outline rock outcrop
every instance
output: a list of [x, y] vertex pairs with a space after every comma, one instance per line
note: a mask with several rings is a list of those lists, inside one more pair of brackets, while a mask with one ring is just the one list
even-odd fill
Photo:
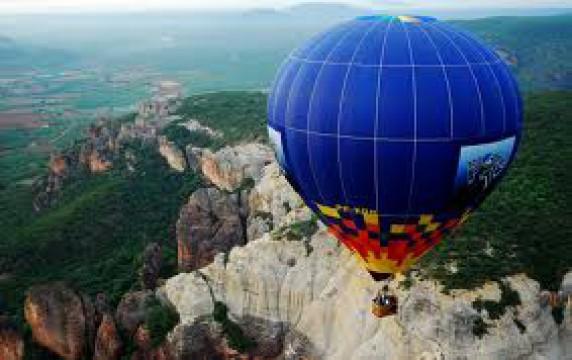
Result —
[[44, 208], [52, 205], [55, 201], [56, 196], [63, 186], [66, 180], [70, 175], [70, 168], [72, 165], [72, 160], [70, 156], [63, 154], [55, 155], [57, 154], [51, 154], [48, 166], [48, 175], [35, 184], [36, 192], [39, 194], [34, 198], [33, 206], [35, 211], [39, 211]]
[[142, 265], [139, 271], [139, 276], [142, 289], [155, 289], [158, 281], [161, 269], [162, 259], [162, 253], [161, 246], [157, 243], [151, 243], [147, 245], [142, 255]]
[[22, 360], [24, 357], [24, 342], [21, 335], [16, 327], [8, 317], [0, 315], [0, 360]]
[[179, 172], [184, 172], [187, 166], [185, 156], [182, 150], [177, 147], [176, 144], [170, 141], [164, 136], [159, 136], [158, 139], [159, 148], [159, 152], [167, 162], [172, 169]]
[[223, 133], [219, 131], [213, 129], [200, 123], [197, 119], [191, 119], [187, 121], [179, 124], [184, 127], [191, 132], [201, 132], [211, 137], [212, 138], [221, 138], [223, 137]]
[[40, 211], [45, 208], [52, 206], [57, 202], [59, 192], [67, 182], [81, 177], [86, 174], [93, 174], [107, 171], [112, 168], [116, 157], [119, 144], [117, 140], [118, 130], [111, 123], [110, 119], [99, 119], [96, 124], [89, 127], [87, 138], [82, 142], [60, 154], [52, 154], [48, 166], [48, 174], [44, 177], [40, 178], [34, 185], [37, 194], [33, 204], [35, 210]]
[[203, 188], [194, 192], [187, 203], [181, 210], [177, 226], [178, 258], [179, 271], [190, 271], [206, 265], [211, 262], [216, 254], [220, 252], [227, 252], [235, 246], [244, 244], [246, 240], [243, 215], [245, 211], [242, 207], [241, 194], [230, 194], [215, 188]]
[[192, 153], [187, 152], [187, 158], [191, 158], [193, 163], [197, 162], [194, 158], [200, 157], [198, 160], [202, 172], [206, 179], [220, 189], [228, 191], [235, 191], [248, 179], [258, 181], [262, 175], [262, 169], [271, 162], [274, 156], [272, 150], [263, 144], [252, 143], [251, 144], [239, 145], [232, 147], [226, 147], [214, 153], [206, 148], [201, 151]]
[[91, 126], [88, 133], [89, 135], [87, 140], [82, 146], [79, 153], [79, 161], [92, 173], [104, 172], [110, 169], [113, 165], [113, 161], [115, 156], [117, 145], [116, 139], [118, 132], [114, 127], [110, 126], [110, 120], [101, 120], [95, 125]]
[[29, 289], [25, 302], [24, 311], [26, 320], [30, 326], [34, 340], [44, 347], [66, 360], [79, 360], [89, 351], [94, 339], [94, 310], [93, 306], [86, 297], [79, 294], [61, 283], [55, 283], [36, 286]]
[[[490, 319], [486, 313], [479, 314], [471, 304], [478, 298], [498, 301], [502, 293], [495, 282], [473, 291], [456, 291], [449, 295], [442, 294], [436, 282], [416, 279], [409, 290], [402, 290], [395, 281], [392, 285], [400, 299], [400, 311], [398, 315], [380, 320], [370, 315], [370, 302], [377, 290], [377, 286], [361, 268], [353, 256], [322, 229], [312, 237], [309, 254], [303, 241], [277, 240], [267, 234], [258, 240], [232, 250], [226, 262], [223, 256], [217, 256], [214, 262], [197, 273], [181, 274], [169, 279], [161, 291], [176, 307], [181, 317], [181, 326], [189, 334], [195, 326], [204, 326], [204, 321], [213, 311], [213, 297], [227, 304], [231, 315], [245, 330], [257, 325], [258, 340], [264, 340], [271, 329], [280, 329], [273, 338], [284, 343], [282, 356], [289, 359], [437, 359], [444, 358], [497, 359], [569, 359], [572, 355], [569, 350], [571, 324], [569, 319], [560, 328], [555, 324], [549, 307], [543, 307], [539, 301], [540, 289], [536, 282], [522, 275], [511, 276], [505, 280], [520, 295], [521, 305], [508, 308], [505, 314], [498, 319]], [[480, 337], [474, 334], [473, 325], [481, 317], [487, 326], [487, 333]]]
[[[124, 295], [114, 314], [105, 297], [100, 293], [93, 304], [86, 296], [71, 289], [62, 283], [53, 283], [32, 287], [29, 291], [25, 304], [25, 317], [31, 329], [34, 341], [64, 360], [92, 359], [97, 360], [117, 360], [133, 352], [132, 359], [151, 360], [166, 360], [173, 359], [172, 345], [169, 341], [156, 338], [152, 341], [147, 326], [151, 326], [150, 318], [153, 311], [162, 311], [157, 306], [159, 300], [151, 290], [134, 291]], [[14, 328], [3, 326], [3, 319], [0, 315], [0, 350], [1, 360], [22, 359], [8, 356], [20, 356], [24, 345]], [[135, 344], [135, 349], [124, 344]], [[159, 345], [154, 343], [160, 341]]]
[[117, 327], [114, 319], [111, 314], [104, 314], [98, 329], [95, 341], [93, 360], [118, 360], [121, 356], [123, 348], [123, 344]]

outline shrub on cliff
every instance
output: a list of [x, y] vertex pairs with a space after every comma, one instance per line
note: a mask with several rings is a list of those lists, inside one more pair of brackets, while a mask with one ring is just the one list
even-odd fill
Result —
[[145, 326], [150, 333], [152, 346], [156, 347], [162, 344], [168, 334], [179, 322], [179, 314], [170, 306], [163, 304], [158, 299], [154, 298], [147, 303]]
[[230, 347], [240, 352], [244, 352], [253, 348], [257, 345], [254, 340], [246, 336], [238, 324], [232, 321], [228, 316], [228, 307], [223, 303], [219, 301], [215, 301], [214, 305], [213, 316], [214, 320], [222, 325], [223, 331]]

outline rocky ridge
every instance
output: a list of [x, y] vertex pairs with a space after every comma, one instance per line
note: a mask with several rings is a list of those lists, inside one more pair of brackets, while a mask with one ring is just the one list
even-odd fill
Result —
[[217, 253], [230, 251], [234, 246], [243, 245], [256, 234], [269, 229], [264, 223], [267, 219], [267, 209], [260, 204], [262, 200], [256, 201], [257, 197], [264, 196], [269, 189], [251, 189], [265, 175], [264, 168], [271, 161], [272, 151], [261, 143], [226, 147], [216, 152], [199, 148], [192, 148], [193, 163], [197, 163], [206, 182], [216, 185], [199, 189], [190, 196], [188, 202], [181, 209], [177, 223], [178, 265], [180, 271], [191, 271], [209, 264]]
[[65, 184], [84, 175], [90, 175], [107, 172], [114, 167], [119, 160], [124, 159], [128, 169], [132, 169], [132, 165], [137, 160], [134, 153], [126, 150], [123, 146], [133, 141], [140, 141], [155, 147], [173, 171], [182, 172], [187, 168], [185, 156], [183, 151], [165, 137], [159, 135], [162, 129], [171, 122], [179, 119], [171, 115], [181, 104], [181, 94], [172, 97], [166, 104], [163, 100], [152, 99], [141, 105], [133, 121], [118, 121], [105, 117], [98, 118], [87, 130], [87, 137], [65, 151], [58, 153], [53, 153], [50, 158], [47, 176], [40, 178], [34, 185], [36, 195], [33, 206], [36, 211], [40, 211], [53, 205], [57, 202], [59, 193]]
[[118, 155], [118, 150], [121, 144], [118, 140], [119, 133], [117, 129], [111, 125], [111, 120], [102, 118], [88, 129], [88, 136], [84, 141], [73, 147], [61, 153], [51, 155], [48, 167], [48, 175], [38, 180], [34, 185], [35, 191], [37, 195], [34, 200], [33, 206], [36, 212], [51, 206], [56, 203], [60, 191], [67, 182], [84, 174], [95, 174], [107, 171], [111, 168]]
[[[258, 343], [271, 339], [278, 344], [283, 343], [281, 356], [291, 359], [307, 358], [316, 359], [434, 359], [446, 358], [463, 359], [572, 359], [572, 323], [569, 312], [563, 324], [558, 327], [551, 314], [551, 308], [540, 304], [540, 290], [538, 284], [523, 275], [511, 276], [505, 280], [519, 295], [521, 304], [511, 308], [499, 319], [491, 319], [485, 310], [481, 315], [471, 304], [478, 299], [500, 301], [501, 293], [498, 285], [492, 283], [473, 291], [457, 291], [449, 295], [442, 294], [440, 286], [436, 282], [416, 280], [408, 291], [401, 288], [397, 282], [391, 284], [400, 299], [400, 313], [396, 316], [380, 320], [370, 315], [370, 302], [378, 289], [351, 255], [323, 230], [319, 230], [310, 240], [312, 251], [309, 256], [303, 242], [274, 239], [268, 234], [257, 240], [232, 250], [227, 259], [218, 255], [214, 262], [197, 273], [180, 274], [170, 279], [160, 291], [174, 304], [181, 317], [180, 331], [191, 332], [194, 328], [204, 326], [205, 321], [214, 310], [213, 298], [228, 305], [232, 318], [246, 330], [256, 324], [258, 331], [253, 335]], [[474, 325], [482, 317], [487, 326], [487, 333], [480, 337], [474, 333]], [[193, 353], [194, 341], [186, 341], [181, 345], [185, 353]]]

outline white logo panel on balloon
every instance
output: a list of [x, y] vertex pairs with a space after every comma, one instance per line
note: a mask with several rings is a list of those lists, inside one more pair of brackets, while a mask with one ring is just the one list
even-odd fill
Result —
[[461, 149], [455, 182], [455, 187], [457, 190], [469, 187], [484, 190], [488, 189], [507, 167], [515, 145], [515, 136], [506, 139], [490, 143], [476, 145], [464, 146]]
[[282, 138], [281, 133], [270, 126], [268, 126], [268, 132], [270, 143], [274, 150], [276, 158], [281, 168], [285, 171], [287, 170], [286, 165], [282, 142]]

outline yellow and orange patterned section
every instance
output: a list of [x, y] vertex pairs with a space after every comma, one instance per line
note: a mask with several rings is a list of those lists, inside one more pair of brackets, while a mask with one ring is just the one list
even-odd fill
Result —
[[443, 236], [463, 223], [470, 213], [469, 209], [459, 216], [444, 216], [436, 217], [430, 214], [406, 217], [393, 217], [380, 215], [374, 210], [347, 207], [342, 205], [330, 206], [316, 204], [318, 214], [334, 236], [358, 256], [366, 269], [371, 273], [384, 274], [392, 274], [405, 272], [425, 254], [441, 241]]

